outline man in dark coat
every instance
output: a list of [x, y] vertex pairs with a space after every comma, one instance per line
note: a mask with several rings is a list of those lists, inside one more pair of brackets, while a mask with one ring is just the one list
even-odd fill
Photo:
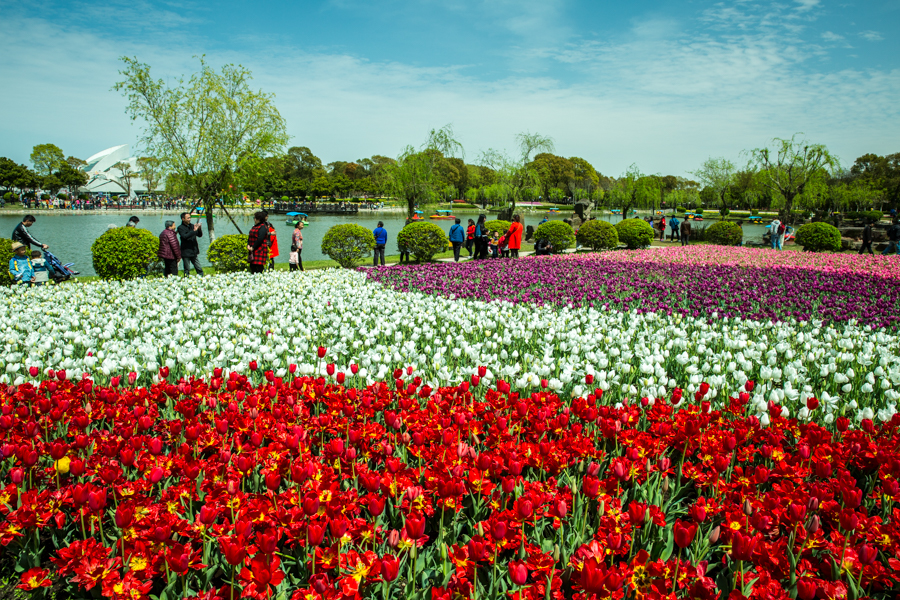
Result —
[[691, 223], [686, 219], [680, 224], [680, 229], [681, 245], [684, 246], [689, 245], [689, 241], [691, 233]]
[[181, 215], [181, 223], [177, 229], [178, 234], [180, 237], [182, 262], [185, 276], [189, 274], [190, 265], [193, 265], [196, 274], [200, 275], [204, 274], [199, 262], [199, 247], [197, 238], [202, 237], [201, 223], [192, 224], [190, 213], [184, 211]]
[[164, 274], [166, 278], [170, 275], [178, 276], [178, 260], [180, 257], [180, 251], [175, 231], [175, 222], [170, 220], [165, 222], [165, 228], [159, 237], [159, 245], [158, 256], [164, 263]]
[[33, 225], [36, 219], [33, 215], [26, 215], [21, 222], [17, 225], [12, 234], [11, 238], [13, 242], [18, 242], [25, 246], [30, 250], [32, 245], [33, 244], [47, 250], [47, 245], [42, 243], [32, 236], [28, 229]]
[[859, 251], [860, 256], [866, 251], [868, 251], [871, 255], [875, 255], [872, 248], [873, 236], [873, 229], [871, 224], [866, 223], [863, 229], [862, 236], [862, 245]]

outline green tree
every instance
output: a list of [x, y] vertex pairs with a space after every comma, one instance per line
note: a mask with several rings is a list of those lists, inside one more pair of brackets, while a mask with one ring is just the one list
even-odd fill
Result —
[[500, 185], [497, 189], [502, 190], [502, 200], [507, 206], [505, 213], [500, 215], [510, 219], [517, 203], [530, 193], [526, 191], [532, 188], [540, 188], [541, 182], [539, 174], [532, 168], [528, 166], [531, 161], [531, 157], [534, 152], [539, 151], [551, 154], [554, 150], [554, 144], [552, 138], [536, 133], [526, 133], [518, 133], [515, 137], [519, 152], [519, 156], [514, 159], [499, 151], [490, 149], [482, 153], [480, 161], [482, 167], [489, 169], [493, 174], [493, 180], [489, 184]]
[[219, 196], [247, 160], [279, 152], [288, 139], [285, 123], [274, 104], [273, 96], [250, 88], [251, 72], [242, 66], [226, 65], [217, 73], [200, 58], [200, 71], [186, 80], [179, 77], [171, 87], [162, 80], [151, 78], [150, 67], [134, 58], [123, 57], [124, 68], [120, 72], [124, 79], [113, 87], [129, 100], [127, 111], [132, 119], [144, 121], [142, 142], [148, 154], [157, 157], [167, 172], [176, 176], [205, 209], [210, 240], [215, 238], [213, 215], [217, 205], [225, 206]]
[[613, 204], [622, 208], [622, 219], [627, 219], [632, 208], [656, 208], [660, 201], [660, 182], [658, 176], [647, 176], [641, 173], [636, 164], [632, 164], [626, 172], [616, 181], [616, 187], [611, 190], [610, 196]]
[[147, 193], [152, 195], [164, 178], [163, 174], [161, 161], [154, 157], [142, 157], [137, 159], [136, 163], [140, 177], [143, 179], [147, 187]]
[[55, 171], [59, 169], [60, 164], [65, 163], [65, 156], [61, 149], [53, 144], [48, 143], [34, 146], [30, 158], [36, 172], [41, 176], [49, 176]]
[[736, 168], [734, 163], [724, 158], [708, 158], [697, 171], [691, 172], [706, 189], [710, 190], [719, 204], [721, 211], [727, 211], [728, 207], [729, 191], [733, 183], [736, 172]]
[[808, 191], [807, 187], [822, 180], [817, 176], [822, 169], [833, 171], [839, 167], [838, 159], [830, 154], [824, 145], [810, 143], [804, 140], [797, 140], [797, 135], [803, 134], [796, 134], [789, 139], [776, 138], [772, 140], [772, 147], [758, 148], [750, 151], [751, 162], [758, 169], [760, 185], [784, 201], [781, 216], [782, 221], [789, 223], [793, 221], [791, 213], [796, 199]]
[[411, 217], [414, 213], [416, 205], [424, 205], [434, 201], [446, 184], [440, 176], [439, 168], [446, 155], [463, 154], [462, 145], [455, 139], [452, 126], [448, 125], [440, 129], [432, 130], [423, 146], [417, 150], [412, 146], [407, 146], [394, 164], [386, 164], [381, 173], [381, 178], [384, 188], [392, 195], [406, 202], [408, 215]]
[[108, 180], [118, 186], [125, 192], [127, 196], [131, 195], [133, 180], [138, 177], [138, 174], [127, 161], [119, 161], [110, 167], [110, 171], [117, 171], [113, 177], [108, 177]]
[[542, 196], [546, 199], [552, 196], [550, 192], [553, 188], [568, 191], [570, 183], [575, 179], [575, 165], [566, 158], [549, 153], [541, 153], [536, 155], [532, 161], [526, 165], [526, 168], [533, 170], [539, 177]]
[[80, 187], [88, 184], [89, 177], [85, 171], [78, 166], [74, 166], [70, 156], [66, 162], [60, 164], [59, 169], [54, 175], [68, 190], [70, 194], [76, 195]]
[[850, 169], [850, 174], [853, 178], [861, 180], [869, 184], [871, 188], [883, 192], [882, 201], [887, 202], [889, 206], [897, 207], [900, 203], [900, 153], [883, 156], [869, 153], [858, 158]]

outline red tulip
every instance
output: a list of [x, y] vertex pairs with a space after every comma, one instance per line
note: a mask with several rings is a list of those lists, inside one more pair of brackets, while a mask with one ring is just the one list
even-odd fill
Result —
[[229, 565], [236, 566], [243, 563], [246, 556], [246, 546], [244, 541], [239, 538], [222, 536], [218, 540], [221, 548]]
[[731, 556], [732, 560], [743, 561], [752, 561], [752, 556], [761, 537], [759, 534], [753, 537], [745, 535], [736, 530], [732, 535], [732, 545]]
[[487, 368], [484, 366], [479, 366], [478, 369], [478, 376], [483, 378], [484, 377], [485, 377], [487, 372]]
[[35, 366], [31, 366], [30, 368], [29, 366], [29, 373], [31, 377], [37, 377], [39, 373], [39, 368]]
[[350, 370], [353, 375], [355, 375], [357, 374], [359, 370], [359, 366], [356, 364], [351, 364], [350, 366]]
[[317, 350], [317, 354], [320, 359], [325, 357], [327, 351], [325, 347], [321, 346], [319, 346]]
[[312, 516], [318, 513], [320, 504], [318, 496], [310, 491], [304, 498], [302, 504], [303, 511], [306, 516]]
[[695, 523], [701, 523], [705, 521], [707, 515], [706, 508], [699, 504], [695, 504], [691, 506], [688, 512], [689, 515]]
[[674, 523], [674, 537], [676, 545], [680, 548], [684, 548], [689, 546], [695, 538], [697, 530], [697, 524], [687, 524], [679, 519]]
[[325, 527], [322, 525], [314, 523], [310, 523], [307, 528], [308, 542], [309, 546], [317, 546], [323, 542], [325, 531]]
[[528, 572], [525, 563], [521, 561], [511, 561], [508, 566], [510, 577], [513, 583], [517, 586], [522, 586], [526, 584], [528, 579]]
[[606, 577], [606, 573], [603, 568], [599, 563], [597, 557], [589, 560], [585, 561], [581, 573], [581, 586], [589, 596], [602, 593]]
[[123, 504], [121, 504], [116, 508], [115, 519], [116, 524], [119, 529], [126, 529], [132, 525], [134, 513], [133, 509]]
[[506, 523], [502, 521], [497, 520], [490, 523], [490, 531], [492, 539], [497, 543], [498, 543], [504, 540], [507, 534], [508, 529]]
[[383, 580], [389, 582], [393, 581], [398, 577], [399, 571], [399, 560], [395, 557], [391, 555], [385, 555], [381, 560], [381, 567], [380, 569]]
[[250, 361], [249, 363], [249, 367], [251, 371], [255, 372], [258, 368], [258, 363], [255, 361]]
[[594, 381], [594, 375], [590, 374], [586, 374], [585, 377], [585, 381], [586, 385], [592, 385]]
[[333, 376], [336, 370], [335, 364], [331, 363], [330, 363], [326, 365], [326, 371], [329, 376]]
[[416, 517], [410, 516], [406, 518], [405, 528], [407, 535], [411, 540], [419, 540], [423, 535], [426, 521], [424, 516]]
[[857, 554], [862, 565], [867, 566], [871, 565], [875, 562], [878, 553], [877, 549], [864, 543], [857, 549]]
[[368, 509], [371, 515], [375, 517], [381, 515], [385, 507], [385, 503], [386, 499], [382, 496], [377, 494], [373, 494], [369, 496], [368, 503]]
[[816, 597], [819, 586], [813, 581], [807, 578], [801, 578], [797, 580], [797, 597], [801, 600], [812, 600]]
[[336, 376], [336, 380], [339, 385], [343, 385], [345, 381], [345, 377], [346, 377], [344, 372], [338, 372]]
[[636, 527], [644, 524], [646, 520], [647, 508], [645, 503], [631, 502], [628, 506], [628, 513], [632, 526]]

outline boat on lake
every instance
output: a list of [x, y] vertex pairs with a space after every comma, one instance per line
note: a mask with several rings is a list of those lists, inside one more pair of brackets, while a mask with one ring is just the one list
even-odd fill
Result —
[[433, 220], [448, 220], [457, 218], [452, 214], [452, 211], [448, 210], [437, 210], [435, 214], [428, 217]]
[[295, 225], [299, 222], [303, 224], [303, 226], [309, 226], [308, 215], [301, 212], [289, 212], [285, 214], [287, 218], [286, 223], [288, 225]]

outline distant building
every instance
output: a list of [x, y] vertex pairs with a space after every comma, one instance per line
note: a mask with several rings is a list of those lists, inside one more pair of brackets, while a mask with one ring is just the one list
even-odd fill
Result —
[[[129, 165], [131, 172], [136, 174], [140, 171], [137, 166], [137, 158], [130, 155], [129, 144], [109, 148], [95, 154], [87, 159], [83, 168], [89, 176], [89, 183], [81, 189], [91, 193], [107, 193], [120, 195], [125, 193], [125, 189], [114, 182], [121, 180], [122, 172], [113, 166], [121, 162]], [[139, 177], [133, 177], [131, 181], [131, 196], [147, 191], [146, 182]]]

